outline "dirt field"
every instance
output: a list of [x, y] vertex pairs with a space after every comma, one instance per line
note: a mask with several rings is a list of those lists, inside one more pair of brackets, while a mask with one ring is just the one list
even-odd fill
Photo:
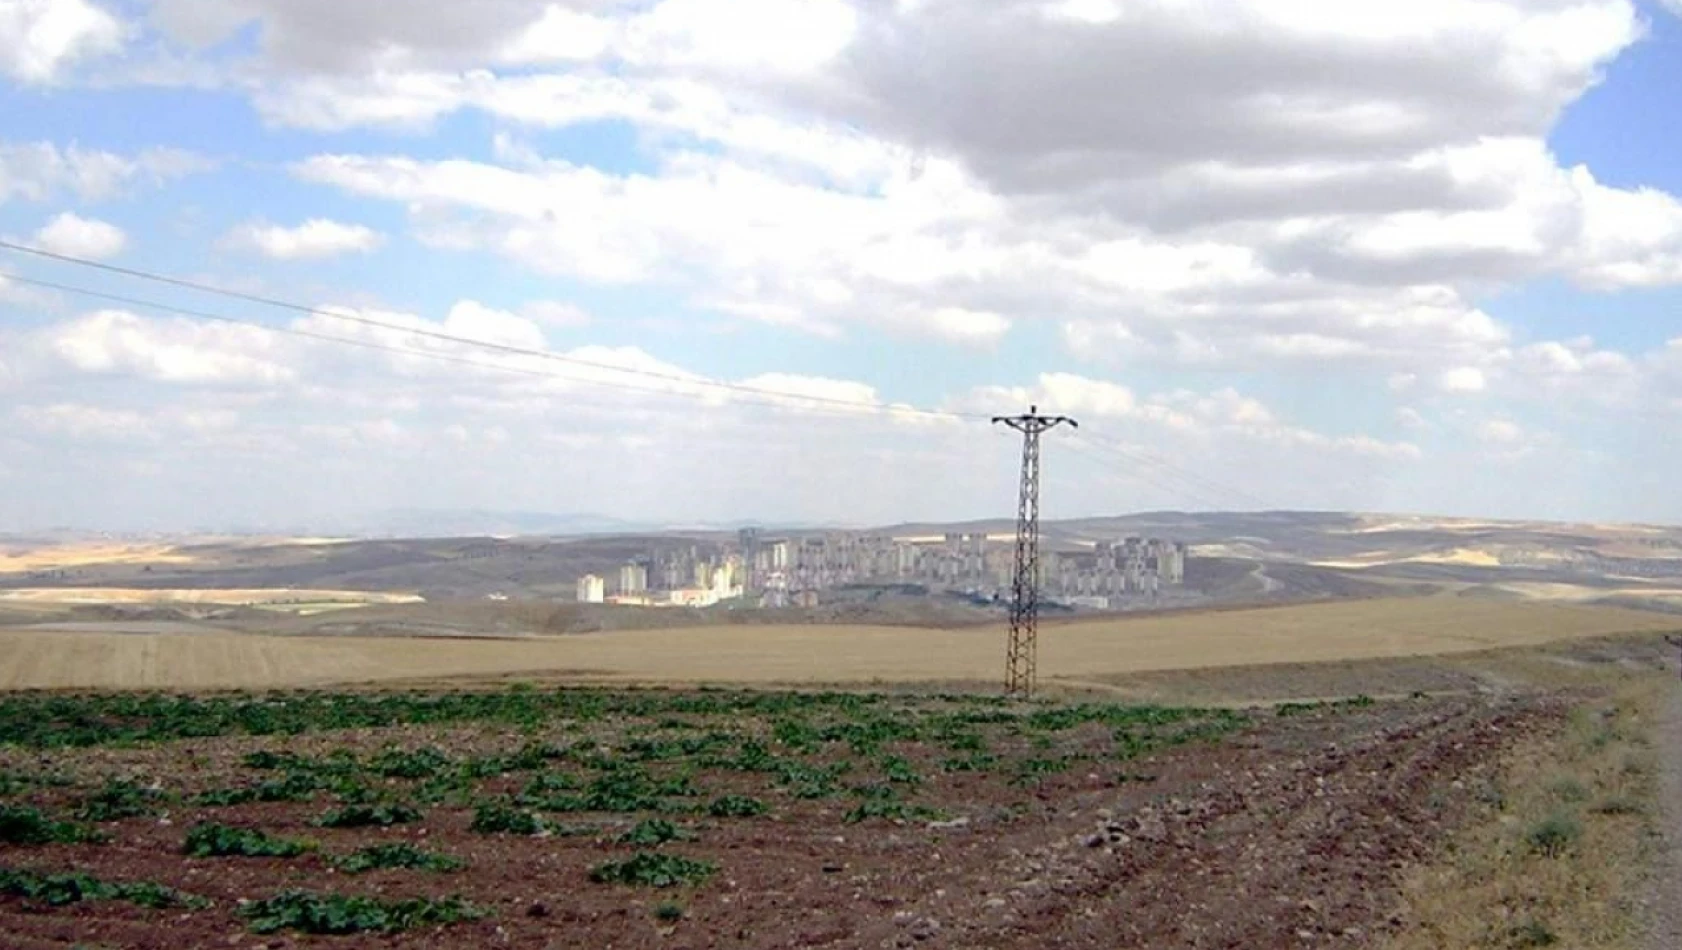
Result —
[[[1367, 946], [1393, 926], [1399, 875], [1440, 843], [1488, 786], [1502, 744], [1562, 714], [1548, 699], [1424, 699], [1244, 713], [1092, 705], [1015, 707], [988, 699], [565, 690], [417, 697], [319, 695], [287, 705], [231, 698], [137, 706], [125, 697], [0, 701], [9, 746], [0, 746], [0, 931], [15, 950], [100, 946], [164, 950], [193, 946], [326, 946], [299, 931], [338, 931], [333, 947], [879, 948], [1093, 948]], [[349, 807], [384, 808], [391, 822], [341, 828]], [[382, 868], [360, 873], [353, 862], [377, 855]], [[467, 904], [407, 904], [456, 896]], [[394, 858], [437, 866], [385, 866]]]
[[[1002, 672], [1003, 631], [991, 628], [955, 630], [830, 626], [720, 626], [501, 640], [281, 637], [217, 633], [184, 635], [83, 633], [0, 629], [0, 689], [63, 688], [263, 688], [473, 676], [659, 683], [774, 684], [932, 682], [993, 682]], [[1049, 625], [1041, 628], [1040, 677], [1046, 685], [1100, 682], [1106, 677], [1145, 671], [1434, 655], [1616, 634], [1675, 630], [1682, 622], [1660, 614], [1605, 608], [1441, 598], [1412, 598], [1181, 614]]]

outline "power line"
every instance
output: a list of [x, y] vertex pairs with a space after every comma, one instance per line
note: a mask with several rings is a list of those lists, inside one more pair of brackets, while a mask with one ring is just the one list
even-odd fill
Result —
[[[733, 394], [735, 404], [785, 409], [795, 402], [810, 410], [873, 416], [896, 415], [954, 421], [988, 421], [988, 414], [873, 403], [809, 394], [787, 393], [740, 384], [642, 368], [620, 366], [549, 351], [483, 340], [319, 308], [275, 297], [229, 289], [156, 272], [106, 263], [0, 239], [0, 249], [165, 285], [480, 350], [545, 361], [600, 372], [646, 378], [686, 387]], [[495, 371], [665, 397], [695, 397], [702, 394], [546, 371], [498, 362], [487, 362], [460, 355], [329, 334], [293, 326], [283, 326], [0, 271], [0, 278], [69, 293], [201, 319], [245, 326], [259, 330]], [[1127, 462], [1126, 471], [1138, 477], [1137, 466], [1147, 466], [1173, 474], [1174, 487], [1152, 478], [1145, 479], [1165, 491], [1200, 494], [1217, 508], [1228, 507], [1231, 500], [1240, 499], [1246, 507], [1265, 508], [1269, 505], [1251, 493], [1226, 485], [1139, 448], [1087, 433], [1087, 448], [1111, 453]]]
[[[0, 279], [199, 319], [237, 325], [270, 332], [496, 371], [661, 396], [691, 397], [701, 395], [619, 381], [595, 379], [497, 362], [489, 362], [460, 355], [322, 333], [293, 326], [280, 326], [156, 301], [0, 271]], [[597, 370], [660, 378], [689, 387], [724, 390], [734, 394], [736, 404], [787, 409], [790, 402], [807, 404], [802, 408], [856, 416], [880, 416], [903, 415], [954, 421], [986, 419], [981, 414], [950, 412], [893, 404], [873, 404], [807, 394], [785, 393], [753, 387], [587, 361], [545, 351], [512, 347], [374, 321], [344, 317], [329, 312], [310, 310], [320, 315], [367, 323], [393, 331], [536, 358], [545, 358]]]
[[1172, 497], [1182, 498], [1213, 509], [1220, 509], [1226, 507], [1223, 502], [1183, 483], [1176, 483], [1165, 479], [1154, 468], [1128, 460], [1122, 460], [1122, 464], [1117, 464], [1118, 456], [1101, 456], [1099, 447], [1096, 443], [1076, 437], [1068, 441], [1067, 445], [1074, 454], [1096, 467], [1100, 475], [1117, 485], [1124, 485], [1128, 479], [1147, 484]]
[[[551, 361], [594, 370], [632, 375], [712, 389], [782, 400], [794, 400], [858, 410], [894, 412], [944, 418], [966, 418], [984, 422], [990, 417], [979, 413], [948, 412], [910, 407], [893, 407], [809, 394], [788, 394], [735, 383], [704, 379], [641, 368], [617, 366], [549, 351], [492, 342], [421, 328], [410, 327], [362, 316], [331, 311], [286, 300], [224, 288], [149, 271], [125, 267], [23, 245], [0, 239], [0, 248], [162, 284], [361, 325], [496, 352]], [[177, 307], [4, 273], [6, 278], [36, 285], [199, 317], [307, 335], [309, 331], [295, 331], [237, 318], [185, 311]], [[315, 334], [317, 338], [344, 343], [361, 342]]]
[[1269, 502], [1246, 490], [1223, 483], [1186, 466], [1175, 463], [1141, 447], [1133, 447], [1114, 439], [1101, 436], [1090, 436], [1085, 439], [1088, 448], [1107, 454], [1123, 462], [1125, 469], [1131, 472], [1140, 467], [1154, 469], [1174, 480], [1174, 488], [1157, 483], [1164, 490], [1201, 496], [1205, 501], [1213, 500], [1216, 508], [1247, 508], [1263, 510], [1273, 507]]

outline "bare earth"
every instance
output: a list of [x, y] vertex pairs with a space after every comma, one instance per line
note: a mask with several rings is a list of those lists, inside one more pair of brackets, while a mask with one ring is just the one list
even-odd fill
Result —
[[[990, 748], [1004, 756], [1081, 754], [1073, 767], [1024, 782], [999, 769], [978, 772], [943, 769], [938, 745], [897, 741], [886, 747], [923, 778], [903, 794], [947, 817], [848, 821], [851, 794], [806, 799], [777, 791], [775, 777], [708, 765], [693, 773], [700, 804], [723, 792], [760, 796], [771, 808], [761, 817], [673, 816], [696, 836], [661, 849], [717, 863], [720, 873], [700, 887], [657, 890], [592, 882], [589, 868], [632, 852], [617, 840], [636, 815], [584, 813], [559, 816], [588, 830], [540, 837], [475, 834], [466, 806], [427, 806], [424, 821], [382, 829], [324, 829], [315, 824], [327, 801], [171, 806], [168, 814], [105, 823], [109, 843], [10, 848], [5, 863], [46, 873], [76, 870], [108, 880], [160, 882], [212, 900], [205, 910], [153, 910], [96, 900], [59, 908], [0, 896], [0, 931], [15, 950], [60, 950], [80, 944], [170, 950], [183, 947], [509, 948], [614, 947], [659, 950], [918, 947], [959, 949], [1365, 947], [1391, 927], [1397, 873], [1431, 854], [1491, 776], [1502, 744], [1555, 714], [1544, 701], [1413, 700], [1294, 716], [1256, 715], [1229, 739], [1174, 748], [1117, 763], [1108, 727], [1053, 730], [1052, 752], [1001, 729], [987, 735]], [[79, 785], [32, 791], [32, 802], [62, 815], [107, 776], [137, 775], [183, 795], [272, 776], [240, 764], [255, 749], [319, 757], [345, 750], [366, 761], [386, 745], [438, 747], [451, 757], [510, 752], [519, 742], [502, 727], [352, 731], [297, 737], [195, 739], [130, 749], [0, 752], [0, 764], [18, 771], [74, 774]], [[299, 886], [388, 898], [458, 893], [494, 916], [444, 929], [320, 938], [245, 934], [238, 903]], [[320, 841], [320, 851], [295, 858], [187, 858], [180, 853], [185, 830], [202, 820]], [[334, 872], [329, 859], [368, 844], [406, 842], [467, 860], [467, 870], [448, 876], [396, 870], [353, 876]], [[532, 778], [523, 772], [484, 779], [476, 795], [514, 794]], [[592, 725], [587, 750], [604, 741], [637, 722], [620, 716]], [[532, 738], [564, 745], [580, 740], [579, 725], [555, 724]], [[731, 720], [685, 714], [686, 736], [727, 727]], [[846, 775], [850, 783], [870, 776], [879, 766], [863, 758]], [[653, 913], [660, 902], [673, 902], [682, 917], [663, 922]], [[570, 760], [549, 765], [568, 775], [583, 768]], [[389, 793], [412, 794], [408, 781], [382, 786]], [[845, 756], [844, 742], [817, 755]], [[653, 762], [664, 778], [678, 763]]]
[[[524, 676], [617, 682], [783, 684], [993, 681], [1001, 674], [1003, 631], [996, 628], [942, 629], [793, 625], [649, 630], [502, 640], [288, 637], [217, 633], [139, 635], [0, 630], [0, 689], [77, 688], [265, 688], [477, 676]], [[1040, 669], [1041, 682], [1075, 684], [1128, 673], [1255, 664], [1301, 663], [1448, 654], [1591, 637], [1678, 629], [1677, 617], [1612, 608], [1440, 598], [1340, 602], [1066, 623], [1041, 628]]]

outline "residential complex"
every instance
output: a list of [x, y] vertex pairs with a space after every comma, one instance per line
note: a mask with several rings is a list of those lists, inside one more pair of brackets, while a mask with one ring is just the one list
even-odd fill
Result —
[[[1014, 565], [1014, 536], [956, 532], [934, 537], [901, 537], [871, 533], [839, 532], [768, 537], [757, 529], [743, 529], [734, 543], [690, 544], [657, 550], [618, 568], [618, 586], [604, 598], [611, 604], [704, 606], [738, 597], [760, 606], [815, 605], [822, 591], [853, 584], [912, 584], [988, 598], [1008, 598]], [[1149, 598], [1185, 582], [1186, 545], [1157, 538], [1129, 537], [1041, 551], [1040, 568], [1041, 596], [1050, 601], [1101, 609]], [[585, 578], [579, 581], [580, 601], [586, 593]]]

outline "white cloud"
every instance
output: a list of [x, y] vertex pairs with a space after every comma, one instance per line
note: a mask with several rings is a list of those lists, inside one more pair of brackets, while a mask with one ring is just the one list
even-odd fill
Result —
[[[300, 176], [407, 206], [417, 234], [437, 249], [490, 249], [543, 271], [604, 283], [660, 282], [684, 287], [696, 304], [732, 316], [834, 334], [861, 323], [963, 343], [992, 343], [1028, 319], [1056, 318], [1077, 356], [1263, 369], [1353, 362], [1416, 375], [1441, 365], [1493, 368], [1509, 345], [1509, 330], [1468, 301], [1491, 286], [1557, 273], [1596, 287], [1682, 282], [1682, 215], [1667, 194], [1606, 188], [1585, 169], [1562, 169], [1545, 144], [1552, 123], [1643, 30], [1629, 0], [1448, 0], [1356, 13], [1296, 0], [1220, 0], [1195, 17], [1177, 0], [1052, 6], [1033, 0], [955, 6], [754, 0], [751, 12], [713, 0], [672, 0], [636, 6], [489, 0], [470, 19], [433, 4], [345, 13], [323, 0], [239, 0], [234, 9], [197, 0], [166, 0], [154, 18], [173, 33], [200, 43], [261, 23], [256, 104], [271, 121], [329, 130], [376, 124], [418, 129], [456, 110], [479, 109], [515, 127], [499, 132], [495, 164], [327, 154], [298, 165]], [[605, 120], [630, 122], [657, 168], [628, 175], [545, 160], [518, 136], [518, 126], [553, 128]]]
[[101, 220], [84, 218], [67, 211], [56, 215], [35, 233], [33, 241], [36, 246], [55, 253], [76, 257], [99, 260], [115, 256], [121, 253], [127, 245], [127, 236], [121, 228]]
[[1506, 446], [1522, 442], [1526, 436], [1524, 429], [1511, 421], [1502, 419], [1492, 419], [1484, 422], [1478, 427], [1478, 434], [1480, 438], [1488, 442]]
[[544, 301], [531, 301], [523, 305], [520, 310], [521, 315], [543, 326], [558, 328], [583, 326], [592, 323], [593, 319], [589, 312], [574, 304], [561, 301]]
[[237, 227], [224, 240], [232, 246], [251, 248], [269, 257], [281, 260], [317, 259], [351, 253], [368, 253], [380, 247], [384, 240], [379, 233], [363, 225], [346, 224], [323, 218], [311, 218], [294, 227], [287, 227], [253, 222]]
[[57, 403], [48, 405], [27, 405], [16, 408], [13, 413], [14, 418], [36, 431], [67, 436], [78, 439], [108, 439], [129, 440], [150, 438], [153, 433], [146, 417], [136, 412], [75, 403]]
[[1118, 428], [1152, 434], [1157, 438], [1216, 440], [1226, 443], [1310, 448], [1334, 455], [1397, 459], [1418, 458], [1420, 450], [1406, 442], [1387, 442], [1367, 435], [1333, 436], [1282, 421], [1267, 405], [1230, 387], [1204, 392], [1181, 390], [1158, 393], [1143, 398], [1119, 384], [1068, 373], [1045, 373], [1032, 386], [982, 387], [967, 393], [953, 404], [958, 409], [983, 413], [1037, 406], [1042, 413], [1071, 415], [1086, 428], [1102, 432]]
[[67, 190], [85, 200], [94, 201], [112, 197], [132, 182], [144, 178], [158, 183], [209, 168], [212, 163], [192, 153], [172, 148], [149, 149], [132, 156], [82, 148], [76, 145], [62, 146], [48, 142], [30, 143], [0, 143], [0, 203], [19, 198], [36, 201], [48, 200]]
[[[1431, 450], [1479, 433], [1448, 397], [1469, 395], [1536, 439], [1570, 414], [1651, 406], [1682, 395], [1682, 354], [1630, 354], [1587, 339], [1539, 339], [1478, 303], [1537, 278], [1566, 279], [1591, 290], [1682, 285], [1682, 201], [1658, 189], [1615, 188], [1548, 149], [1555, 122], [1645, 29], [1630, 0], [1430, 0], [1409, 4], [1309, 3], [1302, 0], [998, 0], [990, 3], [694, 0], [370, 4], [325, 0], [155, 0], [143, 14], [169, 59], [248, 96], [265, 123], [325, 131], [374, 128], [418, 135], [469, 110], [495, 135], [482, 151], [381, 134], [374, 154], [320, 154], [293, 165], [296, 177], [406, 213], [410, 235], [444, 268], [455, 254], [495, 253], [594, 300], [624, 292], [659, 301], [685, 333], [728, 332], [754, 321], [890, 346], [997, 347], [1053, 330], [1076, 368], [952, 396], [954, 405], [1062, 403], [1145, 444], [1159, 440], [1204, 472], [1243, 472], [1281, 492], [1383, 490], [1419, 447], [1287, 415], [1277, 378], [1413, 404], [1371, 410], [1375, 431], [1431, 434]], [[443, 331], [535, 350], [589, 318], [571, 303], [438, 301], [438, 320], [364, 307], [393, 330], [313, 316], [294, 326], [411, 352], [352, 350], [266, 332], [110, 316], [64, 324], [32, 344], [60, 366], [126, 378], [107, 384], [222, 397], [258, 390], [289, 405], [362, 418], [315, 418], [320, 438], [385, 440], [395, 453], [426, 453], [433, 433], [514, 432], [507, 442], [620, 452], [607, 476], [581, 470], [579, 490], [663, 499], [672, 481], [642, 470], [716, 459], [701, 438], [765, 428], [748, 448], [768, 472], [792, 466], [797, 393], [838, 393], [879, 408], [839, 416], [858, 426], [910, 421], [869, 383], [764, 369], [753, 381], [780, 394], [753, 416], [700, 372], [636, 347], [581, 347], [539, 357], [487, 352], [423, 335]], [[0, 201], [110, 197], [169, 164], [45, 143], [0, 146]], [[254, 221], [229, 239], [280, 258], [370, 251], [383, 235], [314, 217], [295, 229]], [[589, 165], [555, 130], [626, 126], [636, 162]], [[831, 482], [787, 488], [787, 500], [823, 506], [874, 471], [844, 459]], [[1121, 379], [1196, 371], [1195, 388], [1138, 391], [1097, 378], [1111, 364]], [[581, 404], [597, 428], [542, 430], [557, 401]], [[721, 505], [742, 480], [707, 476], [679, 488]], [[57, 78], [100, 48], [82, 40], [46, 70]], [[14, 388], [43, 377], [22, 349], [10, 351]], [[821, 450], [875, 452], [868, 440], [835, 437]], [[578, 358], [649, 371], [654, 377], [568, 363]], [[678, 399], [707, 410], [667, 424]], [[298, 434], [280, 424], [268, 432], [277, 445]]]
[[124, 25], [105, 10], [85, 0], [7, 0], [0, 8], [0, 69], [22, 82], [41, 84], [54, 82], [63, 69], [77, 61], [115, 52], [121, 47], [125, 34]]
[[1483, 392], [1487, 387], [1487, 380], [1483, 371], [1475, 367], [1457, 367], [1445, 371], [1438, 377], [1438, 386], [1443, 392], [1464, 394]]
[[443, 331], [453, 336], [506, 346], [530, 349], [546, 349], [546, 341], [541, 327], [533, 320], [505, 311], [497, 310], [471, 300], [464, 300], [456, 303], [448, 313], [443, 324]]
[[106, 310], [80, 317], [53, 328], [45, 336], [45, 347], [57, 358], [76, 370], [98, 374], [123, 374], [166, 383], [252, 385], [270, 384], [290, 378], [292, 371], [274, 360], [274, 355], [283, 345], [272, 332], [255, 327], [210, 323], [186, 319], [152, 320], [119, 310]]

